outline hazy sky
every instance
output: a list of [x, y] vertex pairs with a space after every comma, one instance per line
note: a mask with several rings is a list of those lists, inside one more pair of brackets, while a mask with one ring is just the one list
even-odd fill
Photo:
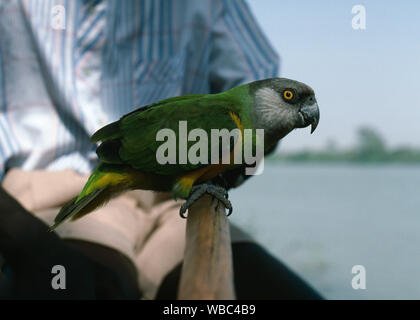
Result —
[[[306, 147], [320, 148], [331, 138], [335, 139], [341, 147], [355, 143], [355, 130], [362, 125], [367, 125], [377, 128], [391, 145], [399, 144], [420, 146], [420, 0], [393, 1], [305, 0], [247, 0], [261, 27], [281, 57], [280, 75], [307, 83], [314, 88], [321, 111], [321, 120], [317, 131], [311, 136], [308, 129], [294, 131], [284, 140], [283, 148], [288, 150]], [[351, 22], [353, 17], [352, 6], [362, 4], [366, 9], [366, 30], [353, 30]]]

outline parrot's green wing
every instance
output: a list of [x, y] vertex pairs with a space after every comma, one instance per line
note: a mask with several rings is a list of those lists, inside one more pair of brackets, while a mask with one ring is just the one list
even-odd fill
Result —
[[[230, 130], [239, 128], [232, 117], [232, 113], [237, 114], [240, 109], [237, 102], [228, 95], [198, 95], [177, 97], [139, 109], [126, 115], [119, 120], [101, 129], [93, 135], [92, 140], [95, 141], [99, 140], [103, 141], [97, 151], [99, 158], [104, 162], [119, 164], [127, 164], [139, 170], [167, 175], [180, 174], [206, 166], [202, 163], [192, 164], [189, 161], [185, 164], [179, 163], [179, 121], [187, 121], [188, 131], [197, 128], [203, 129], [207, 133], [208, 141], [208, 154], [210, 160], [210, 145], [211, 129], [226, 129]], [[175, 132], [177, 141], [176, 156], [176, 164], [159, 164], [156, 159], [158, 148], [165, 142], [156, 140], [157, 132], [162, 129], [170, 129]], [[187, 141], [187, 151], [193, 145], [197, 141]]]
[[95, 142], [104, 141], [116, 138], [120, 138], [122, 133], [119, 129], [120, 121], [124, 118], [130, 117], [134, 114], [138, 114], [146, 111], [155, 107], [169, 104], [173, 104], [173, 103], [185, 100], [189, 100], [198, 99], [201, 97], [205, 96], [205, 94], [197, 94], [193, 95], [187, 95], [169, 98], [152, 104], [141, 107], [125, 115], [118, 121], [116, 121], [103, 127], [94, 133], [90, 139], [91, 142]]

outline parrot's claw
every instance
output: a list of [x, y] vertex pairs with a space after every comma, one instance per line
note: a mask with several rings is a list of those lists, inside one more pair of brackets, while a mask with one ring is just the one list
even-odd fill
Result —
[[227, 216], [230, 216], [233, 210], [231, 202], [228, 199], [228, 193], [225, 188], [211, 184], [200, 184], [192, 188], [189, 196], [185, 203], [181, 206], [180, 211], [180, 215], [182, 218], [186, 218], [185, 213], [193, 203], [195, 203], [203, 194], [207, 193], [218, 199], [228, 210]]

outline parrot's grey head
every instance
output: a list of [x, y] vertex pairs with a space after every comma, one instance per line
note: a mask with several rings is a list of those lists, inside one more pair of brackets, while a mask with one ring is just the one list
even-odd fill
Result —
[[251, 85], [251, 92], [254, 99], [255, 117], [255, 126], [265, 130], [266, 135], [272, 136], [273, 138], [280, 139], [296, 128], [303, 128], [311, 125], [311, 133], [313, 133], [318, 125], [320, 116], [319, 110], [313, 89], [305, 84], [300, 82], [284, 78], [273, 78], [254, 82]]

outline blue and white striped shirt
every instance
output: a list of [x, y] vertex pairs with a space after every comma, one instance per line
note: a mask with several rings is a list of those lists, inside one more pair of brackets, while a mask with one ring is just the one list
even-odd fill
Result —
[[278, 57], [258, 27], [247, 6], [242, 0], [122, 0], [0, 0], [0, 179], [10, 167], [56, 170], [70, 168], [82, 173], [88, 173], [96, 163], [94, 152], [96, 146], [89, 142], [90, 135], [104, 125], [119, 118], [136, 107], [173, 96], [196, 93], [207, 93], [223, 91], [239, 84], [278, 75]]

